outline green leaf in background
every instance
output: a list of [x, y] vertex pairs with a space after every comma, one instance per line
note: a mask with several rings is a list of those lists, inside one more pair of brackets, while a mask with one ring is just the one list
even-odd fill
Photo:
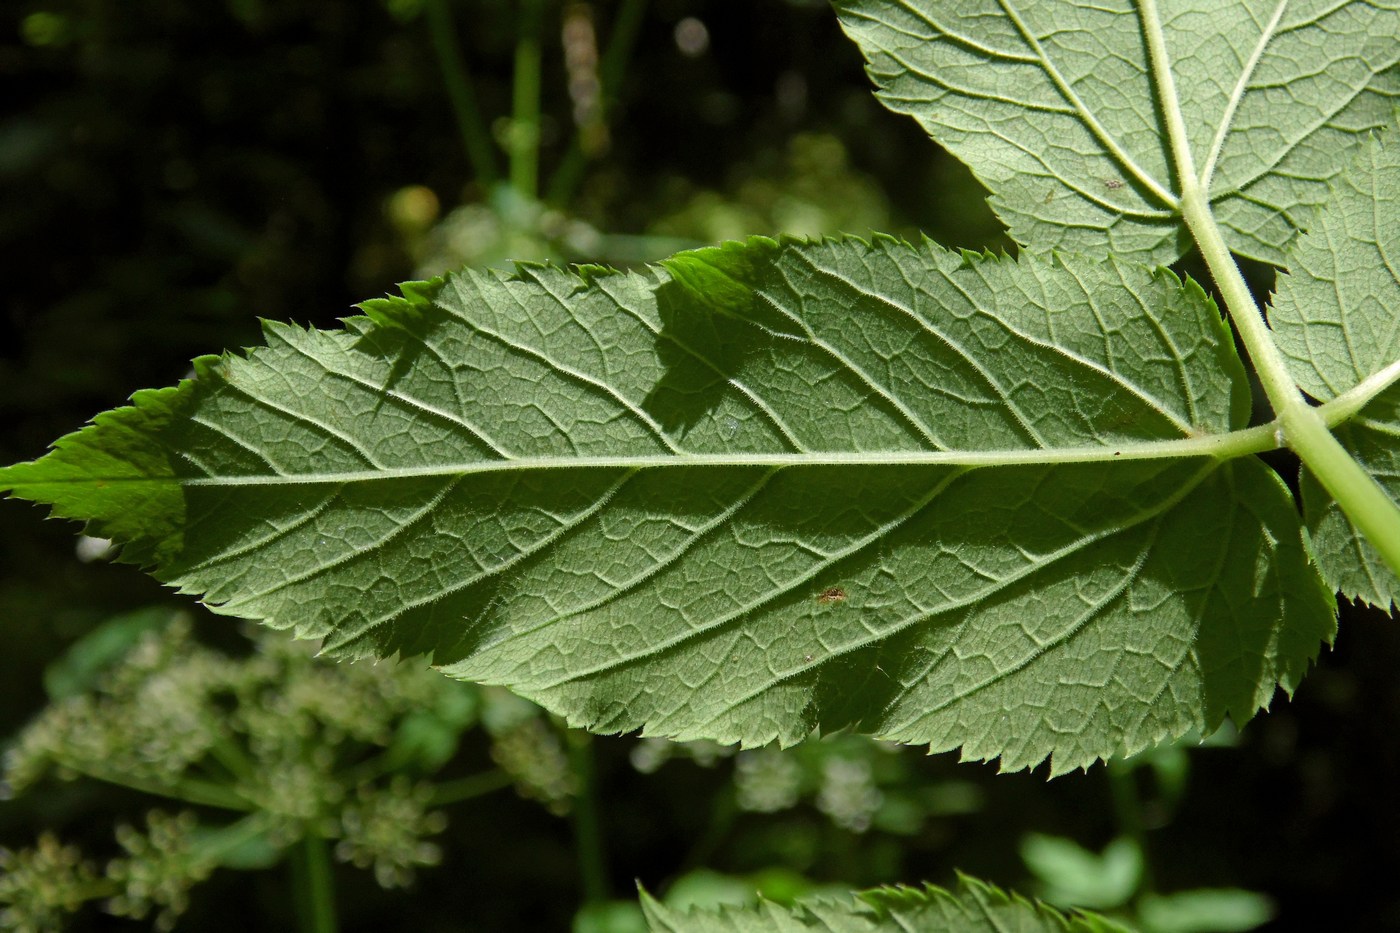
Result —
[[82, 637], [45, 669], [43, 679], [46, 692], [51, 700], [61, 700], [77, 696], [94, 688], [104, 673], [123, 658], [143, 637], [168, 625], [174, 612], [164, 607], [148, 607], [107, 620]]
[[665, 907], [642, 891], [643, 908], [652, 933], [741, 933], [745, 931], [824, 931], [828, 933], [910, 933], [914, 931], [956, 931], [960, 933], [1000, 933], [1010, 930], [1026, 933], [1109, 933], [1126, 929], [1094, 914], [1065, 914], [962, 875], [954, 891], [928, 885], [921, 888], [884, 888], [862, 893], [858, 898], [815, 898], [784, 907], [766, 900], [753, 907], [722, 907], [715, 909], [686, 911]]
[[1229, 888], [1189, 890], [1168, 895], [1152, 895], [1144, 898], [1137, 909], [1140, 921], [1146, 933], [1237, 933], [1255, 929], [1274, 917], [1274, 907], [1269, 898], [1256, 892]]
[[198, 378], [106, 414], [39, 462], [0, 469], [0, 484], [127, 544], [124, 556], [221, 611], [292, 628], [345, 657], [427, 653], [452, 676], [509, 686], [584, 727], [757, 745], [845, 727], [1023, 769], [1053, 755], [1053, 774], [1252, 714], [1281, 686], [1291, 690], [1334, 627], [1332, 599], [1309, 564], [1287, 489], [1258, 461], [1214, 459], [1246, 419], [1247, 386], [1218, 313], [1196, 286], [1131, 264], [964, 255], [888, 241], [805, 244], [760, 240], [682, 255], [642, 275], [522, 267], [515, 276], [466, 272], [371, 303], [339, 333], [268, 324], [269, 348], [196, 363]]
[[1058, 906], [1079, 906], [1100, 909], [1116, 908], [1126, 904], [1137, 890], [1142, 879], [1144, 867], [1143, 854], [1138, 844], [1132, 838], [1120, 837], [1110, 842], [1101, 853], [1091, 852], [1068, 838], [1031, 833], [1020, 842], [1020, 853], [1027, 866], [1042, 883], [1043, 891], [1039, 892], [1047, 901]]
[[[1329, 401], [1369, 378], [1387, 378], [1400, 364], [1400, 273], [1400, 144], [1384, 137], [1367, 141], [1354, 162], [1335, 184], [1333, 196], [1309, 233], [1300, 237], [1292, 251], [1290, 274], [1281, 276], [1270, 314], [1272, 327], [1301, 387], [1319, 400]], [[1329, 584], [1347, 596], [1388, 610], [1400, 594], [1400, 583], [1369, 543], [1365, 541], [1309, 471], [1304, 471], [1302, 485], [1306, 516], [1320, 566]], [[1375, 398], [1359, 415], [1337, 429], [1337, 435], [1394, 498], [1400, 498], [1400, 455], [1395, 442], [1400, 433], [1397, 393], [1392, 389]]]
[[[1113, 253], [1168, 264], [1188, 249], [1177, 211], [1180, 189], [1167, 143], [1163, 98], [1178, 101], [1196, 173], [1234, 252], [1279, 264], [1289, 242], [1327, 195], [1327, 185], [1367, 130], [1387, 125], [1400, 92], [1400, 6], [1393, 2], [1267, 2], [1228, 0], [1204, 4], [1183, 0], [905, 0], [835, 0], [845, 29], [862, 49], [886, 107], [913, 116], [934, 139], [963, 161], [992, 192], [992, 205], [1017, 241], [1031, 249]], [[1150, 65], [1150, 39], [1159, 37], [1171, 66], [1172, 86], [1157, 86]]]
[[648, 933], [648, 927], [641, 908], [636, 901], [613, 900], [607, 901], [585, 903], [576, 915], [572, 925], [572, 933]]

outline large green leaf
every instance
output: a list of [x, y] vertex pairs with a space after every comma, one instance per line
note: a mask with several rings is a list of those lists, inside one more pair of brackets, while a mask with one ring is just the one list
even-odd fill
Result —
[[[1171, 262], [1188, 247], [1179, 223], [1180, 161], [1169, 151], [1166, 120], [1179, 111], [1195, 177], [1200, 181], [1234, 251], [1280, 264], [1291, 238], [1326, 195], [1327, 185], [1365, 131], [1387, 123], [1400, 91], [1400, 6], [1392, 0], [1209, 0], [834, 0], [848, 34], [861, 46], [885, 105], [915, 117], [931, 136], [968, 165], [993, 194], [992, 204], [1019, 242], [1035, 250], [1065, 249]], [[1148, 40], [1160, 37], [1171, 86], [1153, 78]]]
[[791, 933], [1042, 933], [1124, 933], [1128, 929], [1091, 913], [1065, 914], [971, 878], [961, 877], [955, 891], [928, 885], [921, 888], [898, 887], [872, 890], [851, 898], [813, 898], [786, 907], [765, 900], [752, 907], [728, 906], [705, 910], [679, 910], [666, 907], [642, 892], [642, 905], [651, 933], [740, 933], [757, 930]]
[[1219, 314], [1197, 287], [1135, 265], [961, 255], [888, 241], [787, 244], [759, 241], [682, 255], [643, 276], [524, 267], [514, 276], [465, 272], [371, 304], [340, 333], [268, 325], [269, 348], [197, 363], [198, 378], [105, 415], [40, 461], [0, 470], [0, 484], [127, 543], [125, 556], [218, 609], [324, 638], [328, 650], [348, 656], [427, 652], [453, 676], [508, 685], [588, 728], [757, 744], [845, 726], [1023, 768], [1052, 755], [1055, 773], [1256, 711], [1280, 684], [1290, 690], [1333, 627], [1332, 603], [1303, 549], [1300, 524], [1283, 484], [1256, 460], [1215, 460], [1215, 438], [1244, 424], [1248, 390]]
[[[1366, 143], [1349, 169], [1336, 182], [1327, 206], [1320, 211], [1313, 229], [1297, 241], [1291, 255], [1289, 274], [1281, 275], [1269, 316], [1277, 341], [1302, 389], [1326, 402], [1369, 380], [1394, 379], [1400, 356], [1400, 145], [1379, 137]], [[1341, 511], [1311, 473], [1304, 470], [1302, 486], [1304, 504], [1317, 558], [1327, 582], [1345, 595], [1389, 610], [1400, 594], [1400, 581]], [[1400, 500], [1400, 394], [1393, 388], [1369, 403], [1359, 415], [1337, 429], [1338, 436], [1396, 500]]]

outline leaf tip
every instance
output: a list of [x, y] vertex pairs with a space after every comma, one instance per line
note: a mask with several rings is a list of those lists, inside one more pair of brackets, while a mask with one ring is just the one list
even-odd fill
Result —
[[428, 279], [403, 282], [398, 285], [399, 295], [387, 295], [362, 302], [355, 305], [367, 318], [377, 326], [402, 329], [420, 320], [424, 312], [433, 305], [436, 297], [448, 280], [447, 275]]

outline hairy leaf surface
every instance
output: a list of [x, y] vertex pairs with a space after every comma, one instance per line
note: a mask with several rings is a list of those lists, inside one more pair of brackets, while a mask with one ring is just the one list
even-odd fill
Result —
[[[1289, 274], [1280, 276], [1269, 319], [1300, 387], [1325, 402], [1393, 366], [1400, 357], [1400, 147], [1387, 135], [1365, 143], [1355, 161], [1335, 184], [1333, 195], [1310, 232], [1299, 238], [1293, 250]], [[1329, 584], [1347, 596], [1388, 610], [1400, 595], [1400, 581], [1358, 532], [1319, 482], [1305, 469], [1302, 487], [1305, 512], [1319, 563]], [[1400, 414], [1398, 390], [1392, 388], [1371, 402], [1358, 416], [1336, 430], [1337, 436], [1396, 499], [1400, 499]]]
[[1320, 211], [1310, 231], [1299, 238], [1291, 253], [1288, 273], [1281, 274], [1269, 317], [1280, 350], [1286, 355], [1299, 386], [1319, 400], [1330, 401], [1400, 358], [1400, 143], [1380, 137], [1366, 142], [1353, 165], [1339, 177], [1325, 208]]
[[[992, 193], [992, 204], [1017, 241], [1034, 250], [1105, 251], [1166, 264], [1190, 248], [1179, 223], [1180, 170], [1168, 146], [1167, 114], [1179, 109], [1197, 176], [1235, 252], [1282, 264], [1285, 249], [1365, 131], [1388, 123], [1400, 91], [1400, 5], [1391, 0], [1285, 2], [1158, 0], [835, 0], [846, 31], [861, 47], [885, 105], [916, 118], [931, 136], [969, 166]], [[1154, 79], [1147, 40], [1160, 35], [1172, 80], [1170, 87]]]
[[[1305, 515], [1317, 561], [1329, 586], [1346, 596], [1389, 611], [1400, 601], [1400, 582], [1368, 541], [1362, 536], [1311, 472], [1303, 470], [1301, 488]], [[1400, 387], [1391, 387], [1368, 405], [1359, 416], [1334, 430], [1336, 435], [1394, 500], [1400, 501], [1400, 450], [1396, 447], [1400, 434]]]
[[1288, 492], [1262, 464], [1177, 453], [1245, 423], [1248, 396], [1241, 367], [1215, 309], [1197, 287], [1135, 265], [962, 255], [886, 241], [801, 244], [760, 240], [681, 255], [642, 276], [523, 267], [514, 277], [466, 272], [371, 303], [339, 333], [268, 324], [266, 350], [197, 362], [198, 378], [105, 415], [40, 461], [0, 470], [0, 484], [127, 543], [126, 556], [222, 611], [324, 637], [327, 649], [346, 656], [428, 653], [453, 676], [508, 685], [586, 727], [755, 744], [845, 727], [1024, 768], [1052, 755], [1056, 773], [1256, 711], [1280, 684], [1290, 690], [1333, 627], [1331, 600], [1307, 560]]
[[781, 933], [904, 933], [919, 931], [946, 933], [1002, 933], [1012, 930], [1022, 933], [1110, 933], [1127, 929], [1094, 914], [1078, 913], [1067, 916], [1052, 908], [1003, 891], [991, 885], [963, 876], [953, 891], [929, 885], [919, 888], [884, 888], [861, 893], [857, 898], [812, 898], [788, 907], [764, 901], [755, 906], [683, 910], [668, 908], [642, 892], [643, 910], [651, 933], [736, 933], [759, 929]]

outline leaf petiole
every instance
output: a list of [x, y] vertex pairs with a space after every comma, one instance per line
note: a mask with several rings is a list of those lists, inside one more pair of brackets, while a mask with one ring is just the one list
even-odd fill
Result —
[[[1205, 259], [1275, 411], [1282, 440], [1291, 447], [1394, 572], [1400, 575], [1400, 508], [1332, 435], [1323, 413], [1309, 405], [1296, 385], [1248, 288], [1221, 235], [1204, 195], [1187, 176], [1183, 181], [1188, 190], [1182, 199], [1183, 216]], [[1376, 375], [1384, 377], [1377, 392], [1400, 374], [1391, 366]], [[1354, 414], [1355, 400], [1349, 400], [1344, 410]], [[1362, 384], [1370, 389], [1371, 379]]]
[[1328, 426], [1333, 427], [1351, 419], [1379, 395], [1400, 381], [1400, 359], [1373, 374], [1350, 389], [1318, 407]]
[[1292, 448], [1394, 572], [1400, 575], [1400, 508], [1333, 436], [1322, 414], [1310, 405], [1299, 390], [1222, 235], [1210, 205], [1209, 194], [1198, 178], [1155, 0], [1140, 0], [1152, 73], [1159, 96], [1181, 190], [1179, 206], [1186, 226], [1201, 252], [1277, 416], [1280, 440]]

